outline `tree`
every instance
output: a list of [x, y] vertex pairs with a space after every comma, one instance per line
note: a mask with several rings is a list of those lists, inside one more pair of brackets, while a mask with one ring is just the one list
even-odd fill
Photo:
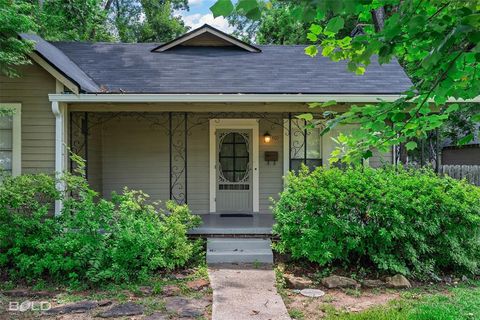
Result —
[[19, 76], [14, 67], [31, 63], [27, 56], [33, 48], [33, 43], [19, 39], [18, 33], [34, 32], [49, 40], [90, 40], [97, 41], [101, 40], [108, 41], [113, 39], [106, 25], [106, 16], [100, 0], [54, 0], [35, 2], [24, 0], [0, 0], [0, 71], [8, 76]]
[[[414, 139], [426, 138], [429, 132], [442, 126], [452, 113], [463, 107], [460, 103], [446, 104], [449, 99], [472, 99], [480, 94], [480, 18], [478, 2], [474, 0], [453, 1], [439, 0], [363, 0], [333, 1], [299, 0], [291, 3], [296, 7], [291, 11], [293, 19], [311, 24], [307, 38], [314, 44], [306, 48], [306, 53], [315, 57], [319, 52], [335, 61], [348, 60], [348, 70], [362, 75], [370, 63], [372, 56], [378, 56], [379, 63], [387, 63], [398, 56], [415, 84], [401, 98], [392, 103], [383, 102], [374, 105], [352, 106], [349, 111], [328, 120], [325, 132], [342, 123], [357, 123], [359, 127], [348, 136], [340, 136], [341, 147], [334, 151], [333, 161], [339, 158], [347, 162], [358, 162], [371, 156], [373, 150], [387, 151], [392, 145], [405, 144], [407, 149], [415, 149], [417, 145]], [[222, 15], [227, 16], [234, 12], [241, 13], [250, 18], [258, 19], [265, 8], [250, 0], [239, 0], [234, 6], [230, 0], [219, 0], [210, 8], [215, 16]], [[348, 34], [345, 21], [353, 16], [362, 25], [363, 33], [352, 38]], [[459, 140], [460, 145], [473, 140], [473, 134], [468, 134]], [[472, 115], [473, 121], [480, 121], [480, 114]], [[313, 104], [318, 107], [326, 104]]]
[[[307, 36], [311, 24], [295, 18], [295, 13], [296, 7], [291, 2], [282, 0], [271, 0], [268, 4], [262, 11], [259, 19], [252, 19], [235, 11], [227, 17], [230, 24], [235, 27], [234, 35], [239, 37], [243, 40], [248, 42], [252, 41], [258, 44], [272, 44], [283, 45], [306, 44], [311, 43]], [[351, 30], [356, 26], [357, 18], [351, 15], [346, 21], [346, 30]]]
[[175, 0], [171, 1], [157, 0], [141, 0], [142, 7], [146, 16], [147, 24], [144, 31], [145, 33], [143, 40], [152, 41], [159, 41], [164, 42], [169, 41], [179, 36], [187, 31], [188, 29], [184, 24], [180, 16], [173, 16], [172, 11], [183, 9], [188, 9], [188, 0]]
[[108, 13], [111, 23], [116, 34], [120, 41], [124, 42], [169, 41], [182, 34], [188, 30], [179, 16], [175, 16], [174, 12], [178, 10], [187, 10], [189, 9], [187, 0], [174, 0], [170, 1], [160, 0], [109, 0], [105, 5], [105, 9]]
[[[112, 41], [114, 38], [109, 29], [107, 23], [107, 13], [103, 7], [102, 0], [49, 0], [40, 3], [34, 6], [32, 16], [35, 20], [38, 26], [37, 33], [44, 38], [48, 40], [96, 41]], [[17, 2], [28, 2], [24, 0], [17, 0]]]
[[273, 0], [268, 10], [263, 10], [260, 19], [250, 19], [244, 15], [235, 13], [227, 17], [230, 24], [235, 27], [234, 35], [248, 42], [252, 41], [258, 44], [276, 44], [280, 45], [299, 44], [308, 44], [307, 33], [310, 24], [293, 19], [290, 11], [294, 8], [290, 3], [283, 1]]
[[186, 32], [188, 28], [184, 24], [180, 17], [173, 14], [177, 10], [188, 10], [188, 0], [48, 0], [42, 1], [18, 0], [0, 0], [0, 71], [8, 76], [18, 76], [14, 66], [29, 64], [28, 55], [33, 48], [33, 43], [19, 39], [18, 34], [26, 32], [34, 32], [48, 40], [95, 41], [109, 41], [120, 40], [126, 42], [168, 41]]
[[33, 31], [37, 30], [37, 25], [33, 20], [30, 15], [33, 6], [28, 3], [18, 3], [12, 0], [0, 0], [0, 71], [8, 76], [16, 76], [15, 66], [27, 64], [30, 62], [26, 55], [32, 50], [32, 43], [22, 41], [18, 39], [18, 33]]

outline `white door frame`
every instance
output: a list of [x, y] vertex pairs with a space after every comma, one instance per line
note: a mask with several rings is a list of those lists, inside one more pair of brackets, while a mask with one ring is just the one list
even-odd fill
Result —
[[216, 151], [217, 153], [216, 132], [217, 129], [252, 129], [252, 188], [253, 212], [259, 212], [259, 126], [258, 119], [210, 119], [209, 124], [209, 133], [210, 137], [209, 148], [209, 176], [210, 182], [209, 186], [210, 190], [210, 197], [209, 201], [210, 207], [210, 212], [216, 212]]

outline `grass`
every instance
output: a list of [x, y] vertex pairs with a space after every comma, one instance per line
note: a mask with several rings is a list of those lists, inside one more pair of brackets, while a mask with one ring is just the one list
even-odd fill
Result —
[[300, 320], [304, 319], [304, 315], [302, 311], [297, 309], [292, 309], [288, 311], [289, 315], [292, 319], [295, 319]]
[[480, 289], [478, 282], [476, 287], [462, 287], [450, 289], [445, 293], [405, 295], [399, 300], [394, 301], [384, 306], [370, 309], [357, 313], [348, 313], [330, 309], [325, 319], [332, 320], [406, 320], [472, 320], [480, 319]]

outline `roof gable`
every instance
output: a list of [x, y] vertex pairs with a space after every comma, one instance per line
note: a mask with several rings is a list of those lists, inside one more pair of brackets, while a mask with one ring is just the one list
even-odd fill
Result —
[[171, 41], [156, 47], [151, 52], [161, 52], [169, 50], [178, 46], [189, 46], [212, 47], [237, 47], [250, 52], [260, 52], [262, 51], [258, 48], [242, 41], [206, 24], [203, 26], [189, 32]]

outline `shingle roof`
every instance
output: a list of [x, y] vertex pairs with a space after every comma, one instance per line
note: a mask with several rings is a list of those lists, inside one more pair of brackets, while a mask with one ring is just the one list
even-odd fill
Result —
[[55, 68], [61, 72], [72, 81], [79, 86], [79, 90], [87, 92], [96, 92], [100, 90], [100, 87], [80, 68], [72, 61], [60, 50], [37, 35], [31, 34], [20, 34], [20, 37], [27, 40], [31, 40], [35, 42], [35, 50], [38, 54]]
[[257, 46], [262, 52], [249, 52], [234, 46], [213, 47], [191, 46], [177, 46], [163, 52], [151, 52], [160, 44], [150, 43], [128, 44], [116, 43], [49, 42], [40, 39], [35, 49], [54, 64], [68, 76], [77, 82], [85, 92], [168, 93], [221, 93], [350, 94], [400, 94], [413, 84], [395, 59], [389, 64], [380, 65], [374, 57], [364, 75], [359, 76], [347, 70], [345, 61], [335, 62], [319, 55], [313, 59], [304, 53], [305, 46], [296, 45], [290, 46], [269, 45]]

